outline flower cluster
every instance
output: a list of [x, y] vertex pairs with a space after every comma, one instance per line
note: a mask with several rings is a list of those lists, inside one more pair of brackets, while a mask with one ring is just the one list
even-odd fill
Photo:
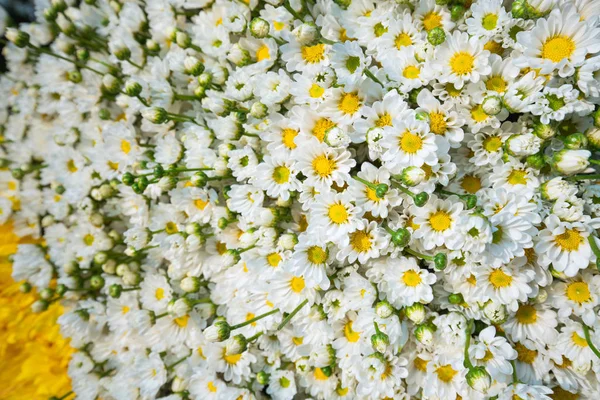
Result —
[[37, 290], [36, 312], [60, 301], [66, 308], [58, 323], [76, 350], [68, 369], [78, 399], [361, 399], [550, 399], [597, 398], [600, 388], [600, 284], [600, 190], [597, 153], [600, 146], [600, 2], [596, 0], [376, 0], [49, 0], [38, 0], [37, 22], [7, 29], [5, 55], [8, 72], [1, 77], [0, 224], [12, 219], [17, 234], [41, 239], [38, 244], [21, 244], [13, 258], [15, 280], [24, 280], [22, 291]]

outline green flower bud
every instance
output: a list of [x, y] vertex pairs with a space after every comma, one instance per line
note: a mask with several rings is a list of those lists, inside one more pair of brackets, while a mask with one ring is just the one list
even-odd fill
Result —
[[168, 122], [168, 115], [167, 111], [163, 108], [159, 107], [153, 107], [146, 109], [142, 110], [142, 116], [146, 119], [155, 124], [162, 124]]
[[381, 318], [386, 318], [390, 317], [393, 313], [394, 309], [387, 300], [383, 300], [383, 301], [378, 302], [375, 307], [376, 314]]
[[261, 18], [255, 17], [250, 23], [250, 31], [253, 37], [261, 39], [267, 37], [269, 34], [270, 28], [270, 24], [265, 20]]
[[142, 91], [142, 87], [140, 83], [135, 81], [130, 80], [126, 83], [125, 88], [125, 92], [128, 96], [132, 97], [136, 97], [140, 95]]
[[564, 138], [564, 140], [563, 141], [567, 149], [579, 149], [586, 148], [588, 144], [588, 141], [586, 136], [582, 133], [574, 133]]
[[464, 298], [463, 298], [462, 294], [458, 293], [453, 293], [448, 296], [448, 300], [450, 304], [456, 305], [461, 304], [464, 302]]
[[466, 200], [466, 208], [469, 210], [475, 208], [477, 205], [477, 200], [478, 202], [477, 196], [470, 194], [472, 195], [467, 195]]
[[258, 119], [263, 118], [267, 115], [268, 111], [268, 107], [262, 103], [260, 102], [256, 102], [254, 103], [253, 103], [250, 109], [250, 114], [253, 118], [257, 118]]
[[131, 52], [129, 48], [125, 47], [115, 50], [113, 53], [117, 59], [122, 61], [130, 59], [131, 55]]
[[206, 173], [202, 171], [197, 171], [191, 178], [191, 183], [196, 187], [205, 187], [208, 182], [208, 177]]
[[374, 350], [381, 353], [384, 353], [389, 345], [389, 336], [380, 330], [379, 332], [377, 332], [371, 336], [371, 344]]
[[25, 282], [21, 284], [19, 288], [20, 292], [25, 293], [29, 293], [32, 289], [32, 285], [28, 282]]
[[418, 185], [423, 182], [426, 177], [426, 173], [423, 169], [419, 167], [412, 166], [410, 167], [404, 168], [400, 176], [400, 179], [404, 185], [410, 187]]
[[196, 76], [196, 77], [200, 75], [204, 72], [205, 68], [204, 64], [198, 59], [195, 57], [189, 56], [185, 58], [184, 63], [184, 72], [189, 75]]
[[589, 144], [591, 148], [592, 149], [597, 151], [600, 150], [600, 128], [592, 127], [587, 130], [585, 134]]
[[122, 177], [122, 183], [128, 186], [134, 185], [133, 184], [135, 180], [135, 176], [129, 172], [125, 172]]
[[105, 282], [104, 278], [100, 275], [95, 275], [90, 278], [90, 287], [94, 290], [98, 290], [104, 287], [105, 283]]
[[506, 308], [503, 304], [495, 303], [490, 300], [484, 305], [483, 310], [484, 314], [492, 323], [497, 325], [505, 322], [508, 318], [508, 314]]
[[238, 334], [228, 339], [225, 346], [225, 352], [227, 356], [235, 355], [240, 354], [247, 350], [247, 346], [248, 342], [244, 335]]
[[384, 198], [389, 189], [389, 185], [381, 183], [382, 184], [378, 184], [376, 187], [375, 193], [378, 198]]
[[395, 246], [402, 247], [406, 247], [410, 241], [411, 237], [410, 233], [407, 229], [403, 228], [400, 228], [392, 234], [392, 242]]
[[204, 87], [210, 84], [211, 84], [213, 75], [209, 72], [204, 72], [198, 76], [197, 80], [199, 84], [200, 85]]
[[430, 323], [423, 323], [425, 324], [418, 325], [415, 330], [414, 334], [417, 340], [421, 343], [427, 346], [433, 344], [434, 333], [435, 331], [435, 326]]
[[221, 319], [216, 321], [209, 327], [205, 329], [203, 333], [205, 337], [208, 342], [221, 342], [228, 339], [230, 337], [231, 329], [229, 324], [225, 320]]
[[484, 112], [488, 115], [494, 116], [498, 114], [502, 111], [503, 105], [502, 99], [496, 95], [494, 96], [489, 96], [485, 98], [482, 104], [482, 108]]
[[71, 82], [76, 83], [80, 83], [82, 80], [82, 75], [80, 71], [78, 70], [72, 70], [67, 72], [67, 79]]
[[40, 313], [47, 310], [49, 306], [49, 305], [48, 301], [44, 300], [37, 300], [32, 304], [31, 309], [33, 313]]
[[119, 298], [121, 295], [123, 289], [121, 285], [117, 284], [113, 284], [109, 286], [109, 290], [108, 291], [109, 295], [113, 298]]
[[490, 387], [492, 382], [491, 377], [485, 368], [481, 366], [473, 368], [469, 370], [466, 376], [467, 382], [471, 388], [478, 392], [482, 393], [486, 393]]
[[64, 295], [68, 290], [67, 286], [63, 284], [58, 284], [56, 288], [56, 294], [60, 297], [64, 296]]
[[417, 207], [422, 207], [427, 203], [429, 199], [429, 195], [425, 192], [421, 192], [414, 197], [414, 202]]
[[257, 382], [262, 385], [267, 385], [269, 382], [270, 374], [264, 371], [261, 371], [257, 373], [256, 378]]
[[99, 110], [98, 115], [101, 120], [107, 120], [111, 119], [111, 113], [108, 109], [104, 108], [103, 108]]
[[18, 30], [14, 28], [7, 28], [5, 35], [7, 39], [18, 47], [22, 48], [26, 47], [29, 43], [30, 37], [28, 33]]
[[404, 312], [407, 318], [416, 324], [421, 324], [425, 319], [425, 308], [422, 303], [416, 302], [411, 305], [404, 308]]
[[436, 46], [440, 45], [445, 42], [446, 38], [446, 34], [442, 27], [437, 27], [430, 30], [427, 35], [428, 42], [433, 45]]
[[466, 11], [465, 7], [459, 4], [455, 4], [451, 9], [451, 18], [453, 21], [457, 21], [461, 19], [464, 15]]
[[531, 167], [539, 170], [543, 168], [546, 164], [544, 157], [541, 153], [536, 153], [538, 154], [529, 155], [526, 159], [526, 163]]
[[434, 265], [436, 269], [441, 271], [445, 269], [447, 265], [447, 258], [446, 254], [442, 253], [437, 253], [434, 257]]
[[541, 139], [544, 140], [548, 139], [552, 137], [557, 134], [556, 128], [549, 124], [544, 124], [538, 121], [534, 123], [533, 128], [533, 133]]

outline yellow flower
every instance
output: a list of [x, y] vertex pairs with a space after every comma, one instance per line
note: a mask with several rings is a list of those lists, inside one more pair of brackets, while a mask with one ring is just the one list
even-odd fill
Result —
[[13, 233], [12, 224], [0, 225], [0, 366], [0, 400], [44, 399], [53, 396], [61, 396], [71, 390], [70, 380], [67, 374], [68, 363], [73, 351], [66, 340], [60, 334], [57, 319], [64, 311], [59, 303], [53, 303], [46, 312], [38, 314], [31, 313], [31, 305], [35, 300], [34, 293], [24, 294], [19, 291], [20, 284], [12, 280], [11, 275], [12, 268], [8, 260], [8, 256], [16, 252], [17, 244], [24, 241]]

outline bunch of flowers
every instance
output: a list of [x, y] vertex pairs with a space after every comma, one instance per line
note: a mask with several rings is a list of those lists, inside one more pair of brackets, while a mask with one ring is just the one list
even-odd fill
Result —
[[600, 146], [600, 2], [596, 0], [401, 0], [397, 1], [345, 0], [37, 0], [37, 22], [7, 29], [4, 53], [9, 71], [1, 77], [0, 224], [12, 219], [16, 234], [40, 239], [39, 244], [21, 244], [12, 259], [22, 291], [37, 290], [36, 312], [60, 301], [66, 308], [58, 322], [76, 350], [68, 368], [77, 399], [408, 399], [550, 399], [596, 398], [600, 392], [600, 305], [600, 239], [600, 191], [597, 152]]

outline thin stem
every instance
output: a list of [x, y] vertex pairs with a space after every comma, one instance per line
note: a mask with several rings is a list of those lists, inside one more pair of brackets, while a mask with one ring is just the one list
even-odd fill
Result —
[[361, 183], [374, 190], [376, 190], [378, 186], [373, 183], [361, 178], [356, 175], [351, 177]]
[[600, 174], [594, 174], [588, 175], [582, 174], [580, 175], [574, 175], [566, 178], [566, 180], [574, 181], [577, 180], [589, 180], [600, 179]]
[[591, 339], [588, 326], [584, 324], [582, 324], [582, 326], [584, 333], [585, 338], [588, 345], [594, 354], [599, 358], [600, 358], [600, 352], [595, 346], [591, 340]]
[[515, 360], [510, 360], [512, 367], [513, 371], [512, 373], [513, 385], [515, 385], [519, 383], [519, 380], [517, 374], [517, 370]]
[[433, 257], [431, 256], [425, 255], [421, 253], [419, 253], [409, 248], [405, 248], [404, 251], [416, 257], [424, 259], [428, 261], [433, 261]]
[[254, 341], [264, 334], [264, 332], [259, 332], [254, 335], [248, 338], [247, 341], [249, 343], [253, 342]]
[[600, 160], [588, 159], [588, 160], [591, 164], [600, 165]]
[[304, 22], [302, 17], [291, 7], [288, 0], [286, 0], [283, 4], [284, 8], [296, 19], [297, 19], [302, 22]]
[[279, 308], [275, 308], [275, 309], [244, 322], [230, 327], [232, 331], [239, 328], [246, 326], [266, 317], [276, 313], [279, 312]]
[[171, 370], [172, 369], [176, 366], [180, 364], [180, 363], [184, 361], [191, 356], [191, 353], [186, 356], [167, 366], [167, 370]]
[[469, 369], [469, 370], [473, 368], [473, 364], [471, 362], [469, 358], [469, 350], [471, 337], [471, 333], [473, 325], [473, 321], [471, 318], [467, 323], [467, 326], [465, 330], [466, 339], [465, 337], [464, 356], [464, 360], [463, 362], [465, 367]]
[[371, 71], [367, 68], [364, 69], [364, 74], [372, 80], [377, 83], [383, 87], [384, 87], [384, 85]]
[[596, 243], [595, 238], [592, 234], [588, 236], [588, 241], [593, 252], [597, 259], [596, 263], [598, 268], [600, 269], [600, 247], [599, 249]]
[[73, 391], [69, 391], [69, 392], [65, 394], [60, 397], [56, 398], [59, 400], [63, 400], [70, 396], [72, 393], [73, 395]]
[[281, 330], [308, 302], [308, 299], [306, 299], [298, 306], [286, 317], [284, 319], [277, 328], [277, 330]]
[[405, 194], [411, 196], [414, 200], [415, 195], [414, 193], [402, 185], [396, 182], [392, 181], [392, 186], [400, 190]]

